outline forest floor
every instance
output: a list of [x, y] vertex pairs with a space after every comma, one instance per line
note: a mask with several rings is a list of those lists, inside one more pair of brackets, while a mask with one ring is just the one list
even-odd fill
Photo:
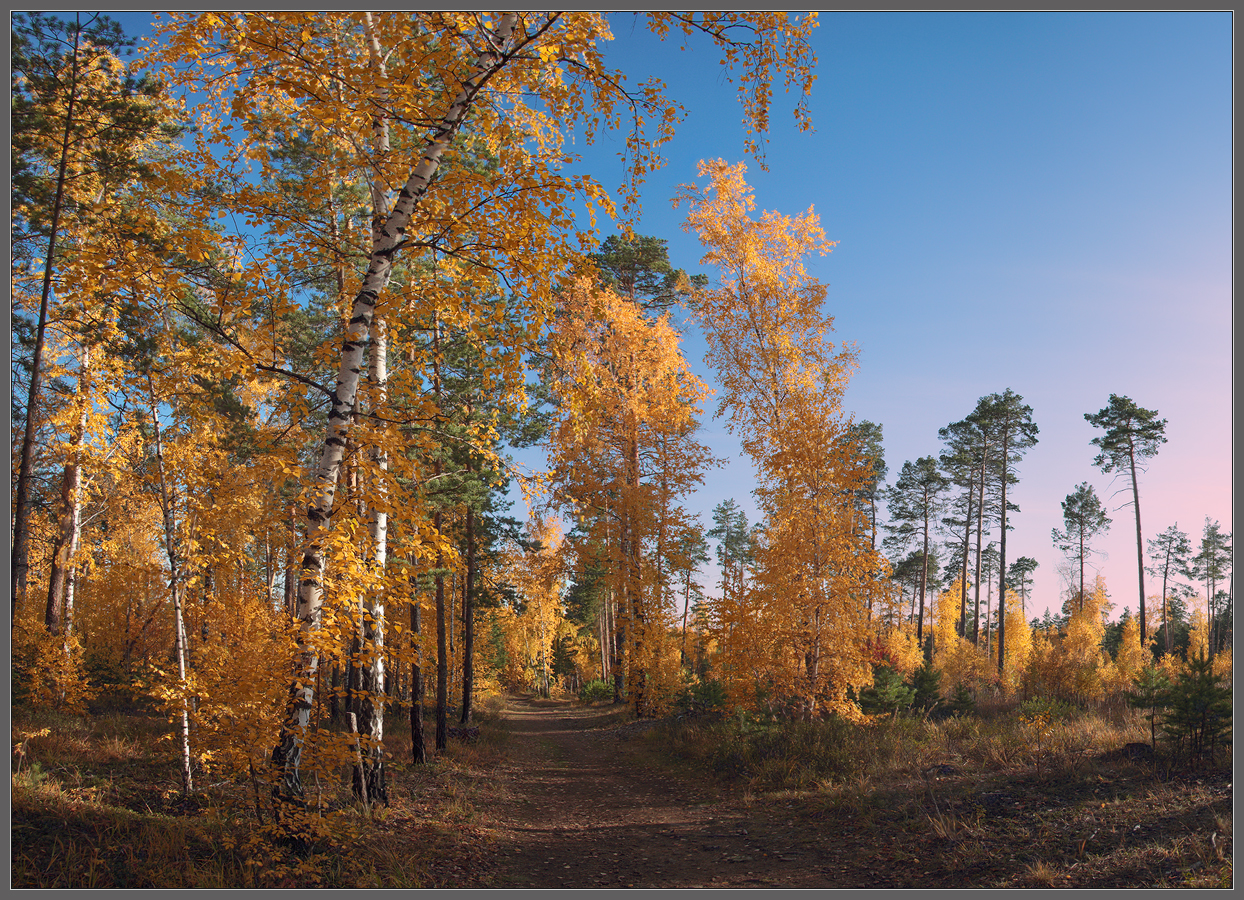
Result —
[[620, 722], [620, 709], [563, 701], [511, 697], [502, 716], [509, 735], [502, 763], [477, 787], [479, 816], [473, 860], [449, 886], [574, 888], [1055, 887], [1214, 887], [1231, 885], [1231, 772], [1224, 770], [1161, 780], [1144, 763], [1095, 759], [1054, 772], [1002, 771], [968, 774], [947, 763], [939, 775], [902, 777], [808, 791], [752, 794], [670, 760], [648, 733], [653, 723]]
[[[1232, 771], [1229, 760], [1194, 771], [1155, 773], [1151, 765], [1122, 758], [1117, 745], [1047, 756], [1040, 770], [1005, 742], [984, 721], [962, 723], [976, 738], [937, 743], [928, 724], [901, 720], [856, 733], [845, 753], [860, 760], [872, 752], [857, 741], [890, 735], [894, 752], [868, 761], [868, 774], [798, 790], [763, 790], [743, 778], [725, 778], [675, 753], [669, 723], [635, 722], [625, 707], [511, 696], [481, 707], [478, 728], [450, 736], [448, 749], [417, 766], [398, 727], [392, 735], [389, 807], [367, 811], [351, 801], [347, 779], [336, 785], [331, 807], [338, 836], [309, 854], [293, 854], [269, 841], [248, 810], [260, 801], [250, 782], [210, 782], [189, 804], [178, 797], [176, 751], [166, 720], [149, 714], [117, 712], [90, 717], [15, 714], [11, 820], [11, 885], [15, 887], [240, 887], [536, 888], [1091, 887], [1095, 888], [1228, 887], [1232, 884]], [[714, 732], [701, 731], [700, 742], [717, 740]]]

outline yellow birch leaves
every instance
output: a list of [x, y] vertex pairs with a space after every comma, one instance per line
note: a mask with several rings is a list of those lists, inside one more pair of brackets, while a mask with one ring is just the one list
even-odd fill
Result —
[[753, 220], [754, 201], [743, 177], [746, 167], [702, 162], [699, 173], [710, 178], [707, 187], [682, 191], [691, 209], [685, 227], [698, 233], [706, 251], [703, 261], [718, 267], [721, 286], [697, 293], [694, 304], [709, 346], [709, 357], [725, 389], [720, 408], [758, 468], [760, 487], [755, 492], [767, 517], [757, 550], [754, 589], [740, 611], [744, 621], [719, 622], [718, 635], [731, 693], [739, 701], [797, 703], [809, 714], [831, 711], [855, 717], [859, 712], [849, 694], [872, 677], [864, 652], [867, 599], [881, 588], [875, 576], [881, 569], [852, 496], [866, 481], [866, 466], [841, 409], [842, 394], [855, 363], [854, 351], [831, 343], [832, 319], [821, 311], [826, 288], [808, 275], [802, 260], [810, 253], [832, 250], [812, 210], [794, 218], [768, 212]]

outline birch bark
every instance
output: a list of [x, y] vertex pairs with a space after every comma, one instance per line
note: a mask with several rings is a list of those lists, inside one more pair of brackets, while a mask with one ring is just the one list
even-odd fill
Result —
[[505, 13], [473, 69], [428, 142], [423, 155], [399, 193], [392, 210], [378, 229], [368, 267], [355, 300], [340, 353], [338, 374], [327, 422], [326, 433], [315, 472], [312, 499], [307, 511], [307, 543], [301, 567], [297, 614], [299, 625], [297, 661], [289, 692], [288, 711], [272, 760], [279, 781], [277, 793], [288, 800], [301, 800], [304, 793], [301, 776], [302, 756], [309, 734], [321, 654], [315, 640], [321, 624], [325, 556], [321, 541], [330, 523], [345, 445], [355, 413], [365, 340], [371, 330], [377, 302], [392, 275], [393, 259], [405, 243], [405, 233], [413, 213], [426, 194], [446, 150], [484, 84], [508, 61], [507, 47], [518, 18], [517, 13]]
[[176, 498], [167, 481], [158, 406], [151, 378], [148, 373], [149, 405], [152, 423], [156, 464], [166, 550], [169, 563], [169, 584], [174, 613], [174, 650], [177, 662], [180, 694], [180, 727], [183, 794], [188, 797], [194, 790], [192, 776], [188, 701], [185, 692], [187, 673], [186, 634], [184, 625], [183, 598], [180, 589], [181, 571], [176, 539]]

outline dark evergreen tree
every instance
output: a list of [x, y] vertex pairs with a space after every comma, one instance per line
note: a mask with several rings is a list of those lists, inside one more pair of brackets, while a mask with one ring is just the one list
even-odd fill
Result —
[[1167, 607], [1170, 590], [1175, 584], [1174, 579], [1180, 577], [1190, 577], [1191, 555], [1191, 545], [1188, 535], [1178, 529], [1177, 522], [1155, 539], [1148, 540], [1149, 553], [1155, 564], [1145, 570], [1151, 575], [1162, 578], [1162, 601], [1161, 618], [1163, 633], [1163, 644], [1166, 652], [1171, 653], [1173, 647], [1170, 620]]
[[1084, 481], [1062, 501], [1065, 530], [1052, 529], [1051, 535], [1054, 544], [1078, 566], [1079, 576], [1078, 601], [1082, 609], [1085, 592], [1085, 566], [1088, 555], [1092, 552], [1090, 543], [1095, 536], [1108, 531], [1111, 522], [1094, 490], [1088, 483]]
[[919, 586], [919, 610], [916, 622], [917, 641], [922, 647], [924, 640], [923, 622], [929, 576], [930, 542], [930, 528], [942, 506], [941, 496], [949, 484], [948, 480], [939, 470], [933, 456], [919, 458], [915, 463], [904, 462], [895, 486], [887, 492], [887, 503], [891, 518], [898, 524], [890, 527], [895, 531], [919, 535], [922, 565]]
[[905, 684], [900, 674], [887, 665], [874, 668], [874, 682], [872, 686], [861, 691], [860, 696], [861, 709], [867, 714], [889, 713], [897, 715], [898, 711], [909, 708], [912, 704], [916, 694], [915, 690]]
[[1132, 688], [1127, 694], [1127, 703], [1133, 708], [1146, 710], [1151, 730], [1151, 747], [1156, 754], [1157, 721], [1161, 710], [1168, 704], [1171, 683], [1163, 670], [1152, 666], [1146, 666], [1134, 679]]
[[1219, 677], [1214, 674], [1211, 661], [1203, 654], [1187, 659], [1187, 668], [1178, 675], [1166, 695], [1166, 711], [1163, 717], [1163, 729], [1167, 737], [1174, 745], [1176, 753], [1187, 751], [1189, 761], [1195, 764], [1202, 756], [1211, 755], [1219, 743], [1229, 734], [1232, 715], [1231, 688]]
[[659, 313], [665, 311], [685, 297], [694, 285], [705, 283], [704, 276], [688, 277], [683, 270], [673, 268], [669, 259], [667, 241], [653, 236], [636, 235], [629, 237], [613, 235], [606, 238], [599, 250], [590, 256], [598, 268], [603, 286], [639, 304], [649, 311]]
[[1104, 430], [1104, 434], [1092, 439], [1091, 443], [1101, 449], [1094, 462], [1104, 473], [1118, 472], [1129, 479], [1135, 513], [1138, 560], [1138, 584], [1140, 639], [1143, 647], [1147, 628], [1142, 529], [1139, 499], [1138, 474], [1145, 471], [1145, 461], [1155, 456], [1162, 443], [1166, 441], [1164, 432], [1167, 420], [1157, 418], [1157, 411], [1142, 409], [1128, 397], [1111, 394], [1108, 405], [1096, 413], [1085, 413], [1085, 419], [1093, 426]]
[[1231, 534], [1223, 534], [1218, 521], [1212, 521], [1207, 517], [1205, 523], [1199, 552], [1192, 560], [1191, 573], [1196, 579], [1205, 581], [1206, 589], [1207, 624], [1210, 629], [1208, 645], [1209, 649], [1209, 658], [1212, 663], [1221, 636], [1214, 633], [1214, 625], [1217, 615], [1215, 603], [1218, 597], [1217, 586], [1230, 574], [1232, 561]]
[[1008, 584], [1016, 589], [1020, 594], [1022, 611], [1026, 618], [1026, 602], [1028, 598], [1028, 591], [1031, 585], [1031, 574], [1040, 564], [1032, 557], [1022, 556], [1008, 567], [1006, 577]]

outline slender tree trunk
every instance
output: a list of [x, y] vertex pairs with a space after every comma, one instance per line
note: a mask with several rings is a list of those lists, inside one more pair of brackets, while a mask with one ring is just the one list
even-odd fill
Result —
[[186, 696], [187, 670], [186, 636], [180, 582], [180, 560], [176, 546], [175, 498], [166, 478], [158, 407], [150, 374], [147, 374], [156, 464], [158, 474], [166, 553], [169, 561], [170, 577], [169, 585], [174, 613], [174, 650], [178, 667], [179, 688], [182, 695], [180, 703], [181, 771], [184, 796], [188, 797], [194, 790], [192, 773], [188, 700]]
[[[437, 619], [437, 673], [436, 696], [436, 727], [435, 744], [437, 752], [443, 752], [447, 746], [447, 698], [448, 676], [448, 653], [446, 627], [446, 610], [443, 569], [444, 565], [444, 553], [438, 550], [436, 564], [438, 571], [435, 580], [435, 587]], [[434, 515], [434, 526], [439, 535], [443, 522], [443, 513], [438, 510]]]
[[983, 548], [983, 519], [987, 446], [982, 451], [982, 462], [978, 490], [976, 560], [974, 589], [975, 603], [975, 619], [973, 629], [973, 644], [979, 646], [981, 578], [981, 572]]
[[385, 221], [354, 302], [340, 354], [337, 380], [328, 417], [326, 435], [314, 476], [315, 486], [308, 509], [307, 547], [302, 561], [297, 617], [300, 624], [294, 676], [291, 681], [285, 721], [271, 760], [279, 779], [277, 794], [284, 799], [300, 801], [304, 794], [301, 773], [302, 755], [310, 730], [320, 658], [314, 635], [321, 627], [325, 562], [323, 543], [332, 513], [344, 449], [354, 415], [364, 347], [379, 296], [387, 288], [396, 255], [406, 239], [405, 232], [414, 211], [429, 189], [444, 154], [483, 85], [508, 59], [506, 47], [519, 17], [514, 13], [504, 13], [474, 67], [428, 141], [419, 162], [407, 180]]
[[469, 725], [472, 719], [472, 706], [474, 683], [473, 655], [474, 651], [474, 600], [476, 577], [476, 552], [474, 522], [474, 511], [467, 505], [465, 526], [467, 549], [466, 585], [463, 606], [464, 625], [463, 646], [462, 695], [462, 707], [460, 721], [462, 725]]
[[1078, 610], [1082, 612], [1085, 593], [1085, 534], [1083, 526], [1079, 529], [1079, 570], [1080, 578]]
[[1165, 651], [1169, 654], [1172, 648], [1167, 598], [1168, 586], [1168, 575], [1170, 562], [1169, 549], [1163, 570], [1162, 613]]
[[[65, 601], [69, 571], [72, 566], [72, 556], [77, 544], [80, 514], [81, 455], [87, 421], [87, 411], [80, 383], [79, 400], [82, 407], [70, 454], [70, 459], [64, 466], [61, 489], [61, 507], [51, 557], [51, 566], [44, 624], [50, 634], [59, 634], [64, 631]], [[85, 369], [81, 378], [85, 377]]]
[[1143, 545], [1137, 474], [1136, 467], [1135, 450], [1129, 439], [1129, 461], [1133, 493], [1133, 499], [1135, 514], [1138, 555], [1139, 617], [1139, 639], [1142, 650], [1146, 645], [1146, 610], [1144, 586]]
[[423, 722], [423, 709], [424, 687], [422, 668], [421, 604], [417, 594], [411, 602], [410, 615], [410, 626], [412, 649], [411, 678], [411, 710], [410, 717], [412, 752], [412, 763], [421, 764], [427, 761]]
[[925, 612], [926, 596], [928, 573], [929, 533], [929, 519], [928, 510], [929, 498], [926, 493], [925, 502], [925, 514], [923, 520], [923, 534], [922, 565], [920, 585], [919, 614], [917, 621], [917, 645], [923, 649], [923, 624]]
[[[377, 586], [367, 593], [365, 611], [361, 621], [362, 646], [366, 663], [359, 671], [362, 676], [361, 695], [362, 727], [367, 739], [362, 769], [367, 784], [356, 785], [356, 793], [373, 804], [388, 804], [383, 745], [385, 700], [385, 601], [384, 576], [387, 557], [387, 488], [384, 481], [388, 466], [388, 455], [381, 447], [373, 447], [371, 455], [374, 466], [369, 502], [369, 529], [371, 541], [371, 569]], [[369, 377], [373, 390], [373, 410], [382, 409], [386, 401], [387, 371], [387, 332], [384, 318], [377, 316], [373, 319], [370, 338]]]
[[69, 151], [76, 112], [81, 29], [79, 13], [73, 32], [72, 58], [64, 130], [62, 136], [48, 245], [45, 261], [35, 345], [31, 363], [31, 375], [24, 433], [21, 447], [13, 529], [11, 617], [11, 628], [15, 621], [18, 604], [25, 596], [29, 564], [29, 493], [35, 458], [35, 433], [39, 416], [38, 402], [42, 384], [42, 361], [60, 219], [63, 207]]
[[543, 601], [538, 615], [540, 630], [540, 653], [541, 675], [541, 695], [547, 699], [551, 696], [548, 660], [548, 639], [543, 606]]
[[1000, 677], [1004, 672], [1005, 640], [1006, 574], [1007, 505], [1008, 460], [1009, 454], [1009, 432], [1004, 431], [1002, 439], [1001, 466], [1001, 492], [999, 568], [998, 572], [999, 582], [999, 596], [998, 629], [999, 633], [998, 650], [998, 670]]
[[[692, 576], [690, 566], [687, 571], [684, 598], [684, 613], [682, 623], [682, 635], [680, 655], [680, 665], [685, 667], [687, 660], [686, 646], [687, 634], [687, 625], [689, 609], [689, 601]], [[871, 599], [868, 604], [871, 611]]]
[[602, 602], [599, 609], [597, 622], [600, 654], [600, 669], [602, 682], [608, 678], [608, 667], [607, 612], [607, 602]]
[[298, 592], [298, 567], [296, 563], [296, 558], [298, 543], [297, 538], [296, 507], [291, 502], [287, 507], [288, 539], [286, 554], [286, 559], [284, 593], [284, 606], [286, 613], [291, 619], [296, 615]]
[[969, 482], [968, 491], [968, 504], [965, 519], [965, 533], [963, 549], [963, 558], [961, 580], [961, 596], [960, 625], [959, 632], [961, 637], [967, 638], [966, 618], [967, 602], [967, 590], [970, 560], [972, 515], [973, 509], [974, 485]]
[[636, 717], [643, 714], [647, 700], [646, 691], [646, 667], [643, 663], [644, 645], [647, 639], [646, 631], [647, 625], [642, 593], [641, 544], [635, 507], [639, 485], [638, 427], [633, 420], [628, 427], [627, 478], [630, 496], [627, 503], [626, 542], [627, 589], [630, 620], [630, 638], [631, 658], [630, 665], [631, 699]]

